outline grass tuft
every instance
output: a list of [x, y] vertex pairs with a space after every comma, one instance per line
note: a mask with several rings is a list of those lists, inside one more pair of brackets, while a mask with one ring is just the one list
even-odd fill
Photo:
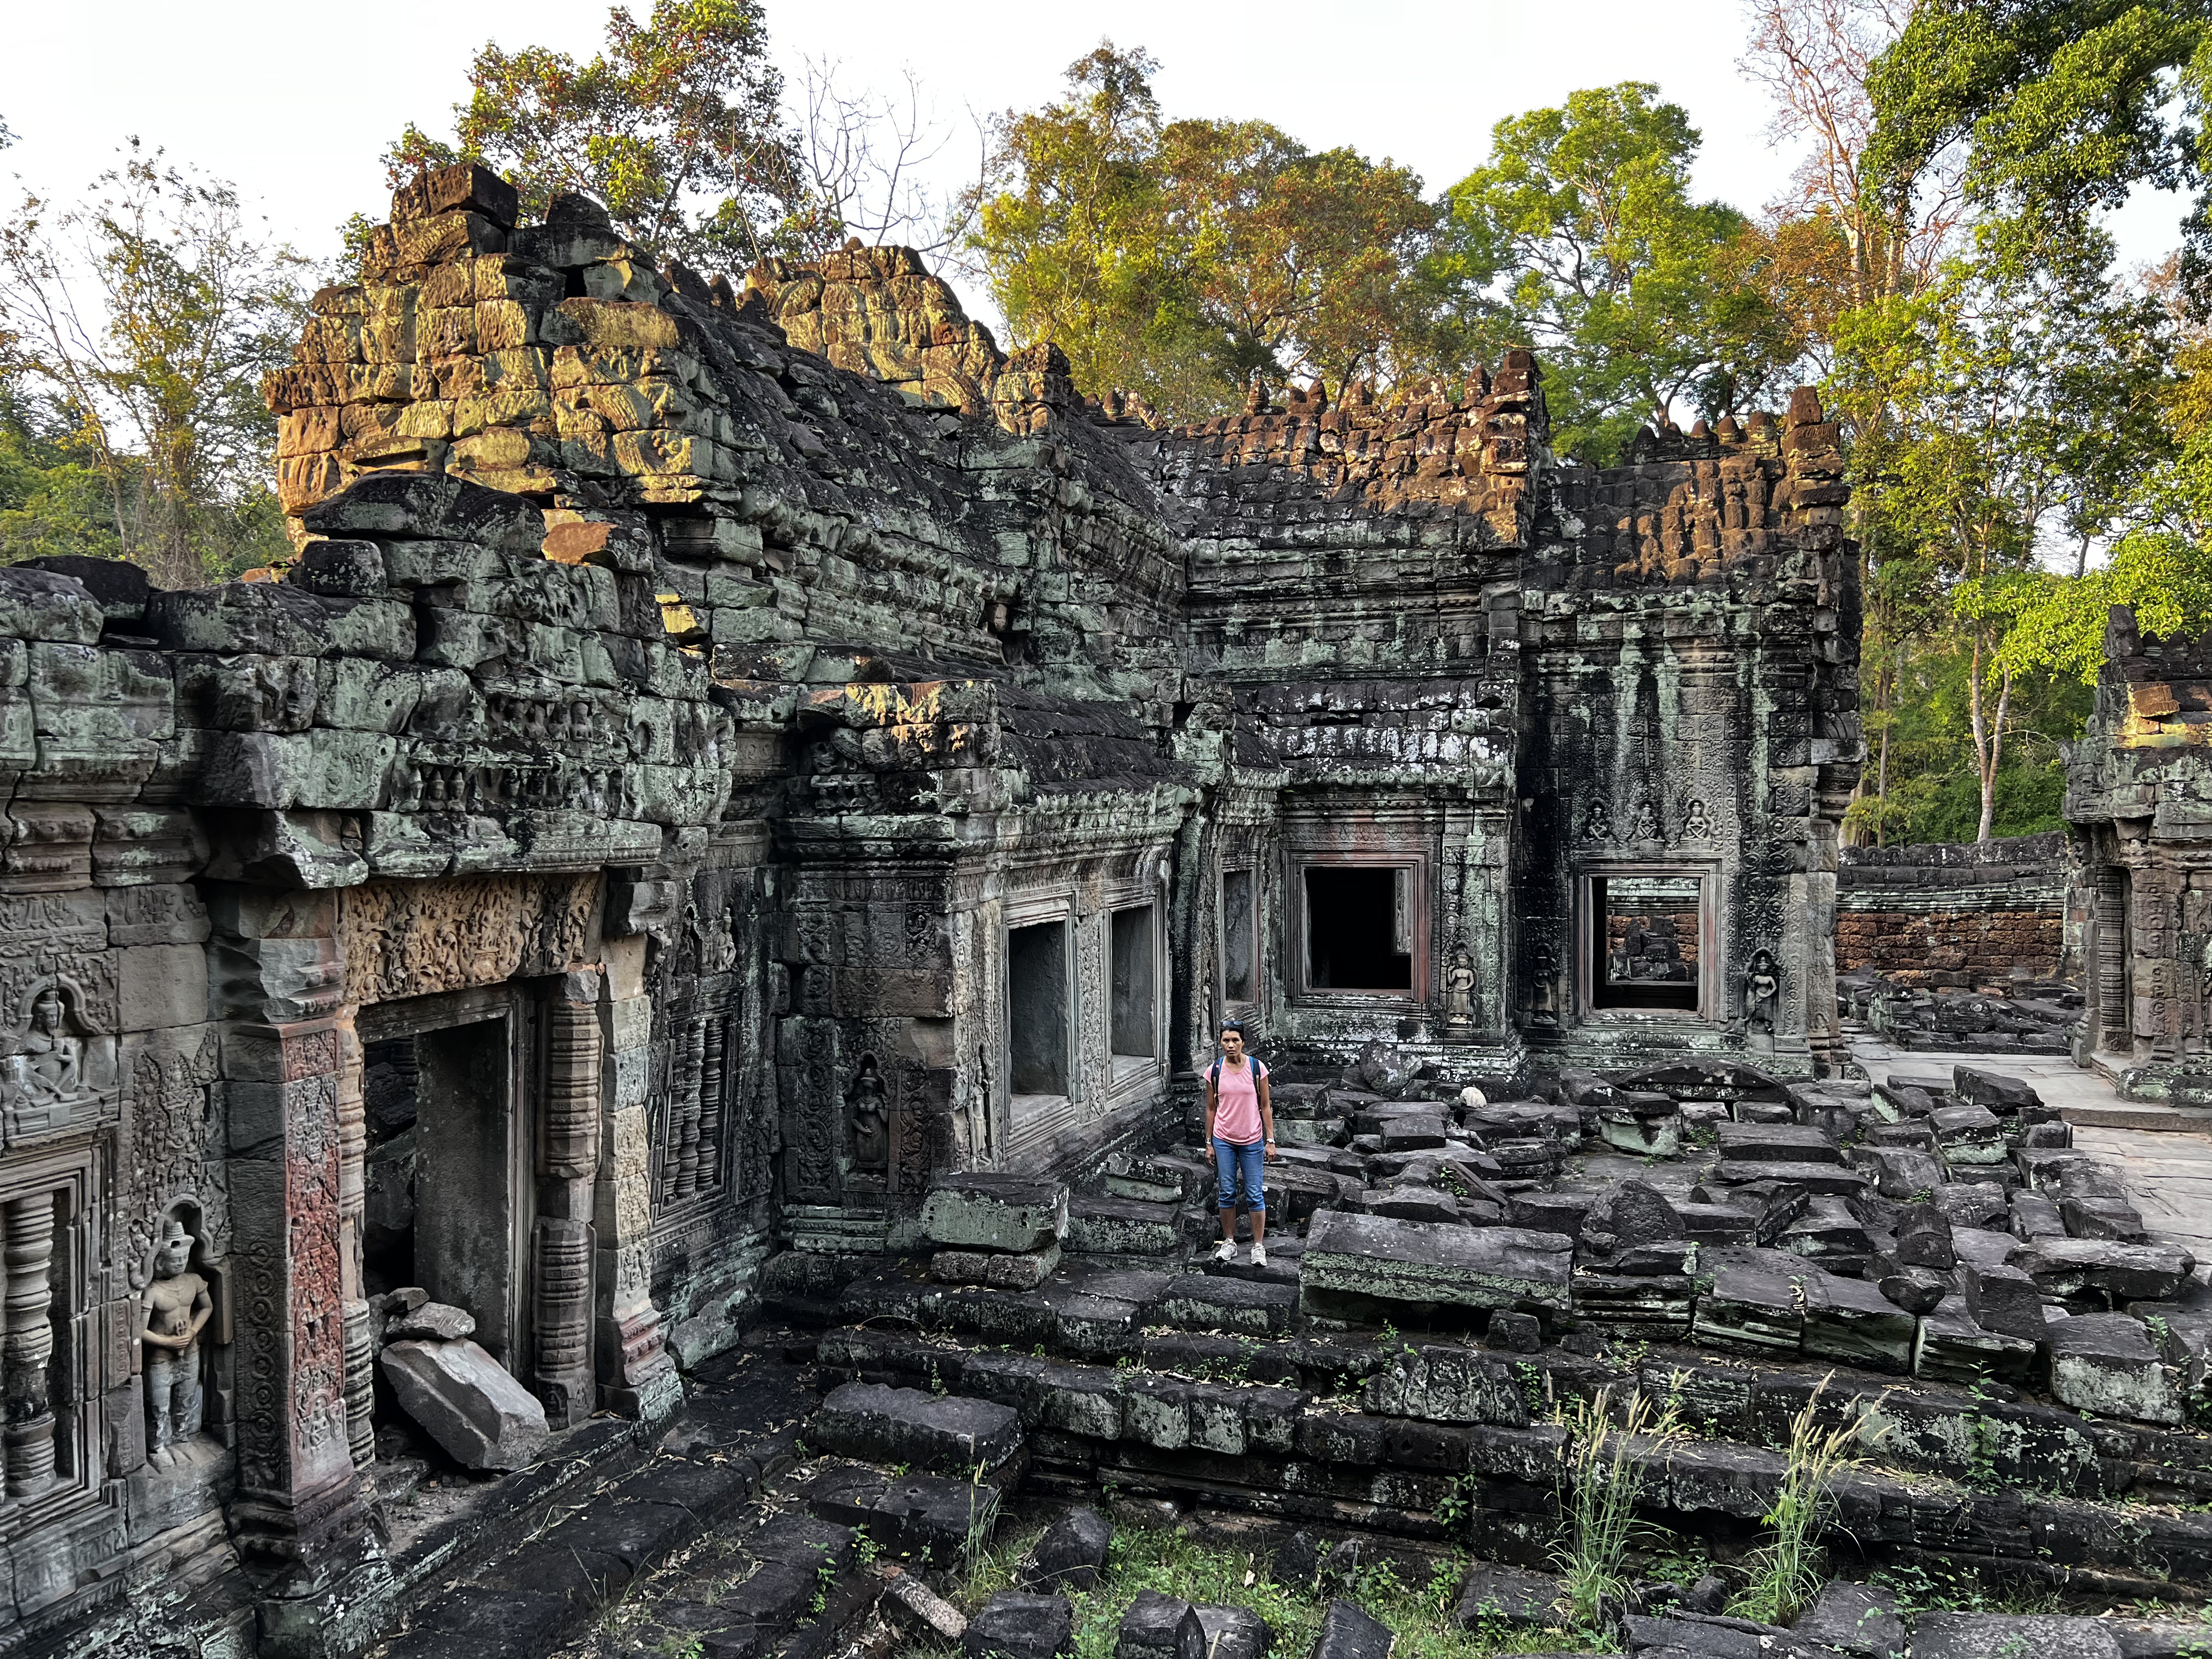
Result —
[[1833, 1375], [1825, 1377], [1792, 1421], [1786, 1468], [1773, 1503], [1761, 1521], [1775, 1535], [1749, 1557], [1750, 1580], [1729, 1605], [1734, 1614], [1769, 1624], [1785, 1624], [1816, 1597], [1826, 1581], [1826, 1556], [1820, 1541], [1834, 1509], [1830, 1486], [1835, 1475], [1861, 1461], [1851, 1449], [1862, 1438], [1859, 1424], [1848, 1420], [1823, 1429], [1818, 1419], [1821, 1397]]
[[1620, 1599], [1628, 1587], [1626, 1557], [1645, 1528], [1635, 1514], [1658, 1455], [1683, 1434], [1672, 1401], [1658, 1409], [1641, 1391], [1631, 1393], [1616, 1424], [1608, 1387], [1589, 1400], [1580, 1400], [1557, 1419], [1572, 1435], [1562, 1477], [1562, 1502], [1570, 1524], [1553, 1555], [1572, 1619], [1581, 1627], [1599, 1628], [1605, 1602]]

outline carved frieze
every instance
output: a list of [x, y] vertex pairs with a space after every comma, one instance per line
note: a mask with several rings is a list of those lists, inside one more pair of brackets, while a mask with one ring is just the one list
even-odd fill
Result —
[[347, 890], [342, 896], [341, 933], [346, 964], [345, 1001], [373, 1003], [495, 983], [521, 975], [554, 972], [593, 956], [599, 880], [596, 874], [553, 877], [492, 876], [424, 883], [380, 881]]

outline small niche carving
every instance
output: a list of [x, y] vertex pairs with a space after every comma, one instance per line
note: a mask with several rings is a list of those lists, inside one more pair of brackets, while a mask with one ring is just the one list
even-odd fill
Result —
[[878, 1174], [888, 1169], [890, 1148], [887, 1089], [873, 1054], [865, 1054], [847, 1096], [851, 1136], [853, 1165], [856, 1171]]
[[9, 1144], [70, 1127], [114, 1088], [115, 1037], [95, 1031], [86, 1016], [83, 989], [66, 976], [52, 975], [36, 981], [24, 991], [8, 1037], [4, 1071], [0, 1073], [0, 1132]]
[[147, 1412], [149, 1463], [158, 1469], [172, 1467], [202, 1431], [205, 1417], [203, 1347], [216, 1305], [216, 1285], [204, 1261], [204, 1243], [193, 1229], [198, 1218], [190, 1206], [179, 1202], [166, 1214], [158, 1237], [143, 1266], [140, 1340]]

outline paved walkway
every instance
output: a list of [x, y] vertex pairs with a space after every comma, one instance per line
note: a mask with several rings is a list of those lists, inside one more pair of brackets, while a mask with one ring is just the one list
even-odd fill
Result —
[[2077, 1067], [2063, 1056], [1942, 1054], [1896, 1048], [1875, 1037], [1860, 1036], [1851, 1042], [1852, 1054], [1872, 1081], [1886, 1081], [1893, 1074], [1949, 1076], [1954, 1066], [1967, 1064], [2031, 1083], [2047, 1104], [2059, 1107], [2074, 1127], [2074, 1144], [2115, 1166], [2154, 1239], [2185, 1248], [2199, 1262], [2200, 1276], [2212, 1262], [2212, 1133], [2207, 1133], [2207, 1115], [2123, 1101], [2104, 1075]]

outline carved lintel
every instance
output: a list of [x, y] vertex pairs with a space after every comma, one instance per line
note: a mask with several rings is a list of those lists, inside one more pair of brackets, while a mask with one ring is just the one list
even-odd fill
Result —
[[504, 981], [522, 974], [557, 972], [586, 957], [599, 910], [599, 879], [595, 874], [557, 877], [486, 876], [434, 882], [373, 881], [343, 893], [341, 933], [344, 947], [346, 1000], [355, 1003], [389, 1000]]

